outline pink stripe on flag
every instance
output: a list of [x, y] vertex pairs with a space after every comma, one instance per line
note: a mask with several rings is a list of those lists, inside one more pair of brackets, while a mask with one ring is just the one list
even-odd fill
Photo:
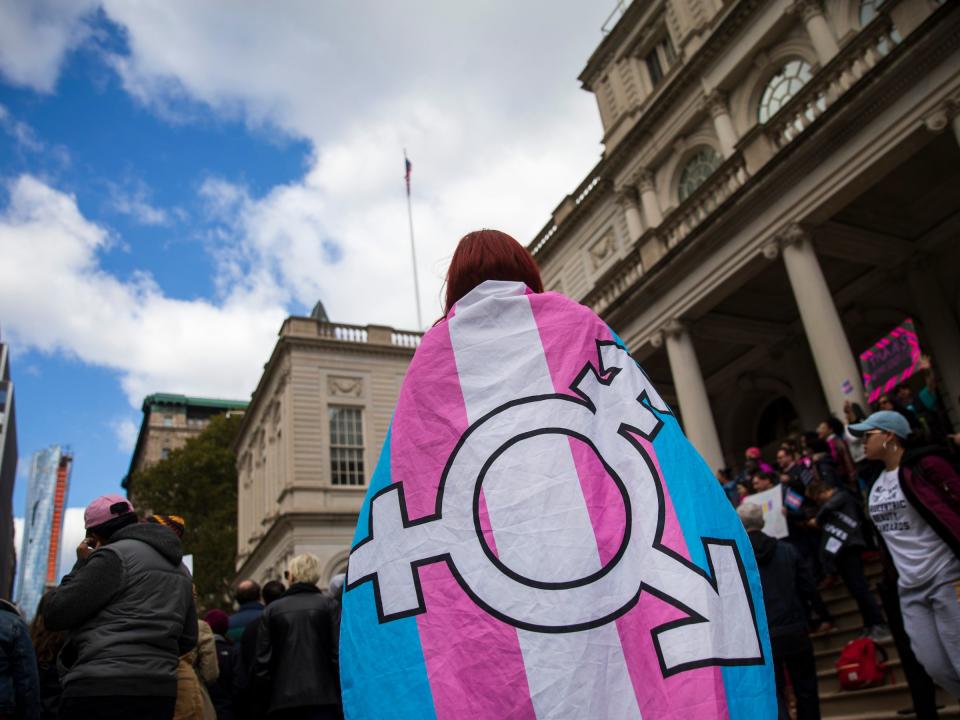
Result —
[[[651, 629], [683, 616], [679, 611], [649, 594], [643, 594], [637, 606], [616, 621], [623, 652], [641, 713], [646, 718], [682, 719], [674, 714], [679, 706], [684, 708], [685, 718], [693, 707], [701, 720], [716, 720], [728, 717], [721, 669], [716, 667], [691, 670], [664, 679], [652, 643]], [[587, 361], [596, 364], [595, 340], [614, 340], [608, 328], [597, 320], [591, 311], [571, 302], [561, 303], [546, 298], [551, 294], [531, 295], [529, 299], [538, 326], [547, 362], [557, 392], [570, 393], [569, 386]], [[603, 503], [611, 502], [610, 487], [615, 495], [614, 506], [622, 508], [622, 502], [613, 482], [608, 479], [593, 452], [578, 442], [574, 457], [595, 532], [601, 557], [604, 562], [615, 552], [622, 537], [624, 518], [621, 510], [616, 518], [601, 510]], [[665, 522], [663, 543], [686, 558], [690, 557], [669, 494], [665, 492]], [[659, 474], [660, 468], [651, 444], [643, 443]], [[583, 347], [593, 353], [588, 357], [578, 356], [570, 349]]]
[[[493, 618], [467, 597], [445, 564], [435, 563], [420, 568], [419, 573], [427, 612], [416, 616], [437, 718], [506, 718], [526, 720], [535, 718], [515, 628]], [[428, 334], [416, 353], [410, 373], [416, 364], [430, 366], [431, 385], [404, 383], [394, 415], [391, 450], [392, 481], [402, 482], [410, 520], [435, 513], [436, 495], [445, 462], [468, 424], [447, 323], [442, 322]]]

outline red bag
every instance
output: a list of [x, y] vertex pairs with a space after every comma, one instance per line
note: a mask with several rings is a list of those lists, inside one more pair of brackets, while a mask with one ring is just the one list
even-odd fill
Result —
[[882, 685], [886, 680], [888, 669], [886, 665], [887, 657], [885, 650], [868, 637], [849, 641], [843, 649], [835, 665], [841, 688], [845, 690], [855, 690]]

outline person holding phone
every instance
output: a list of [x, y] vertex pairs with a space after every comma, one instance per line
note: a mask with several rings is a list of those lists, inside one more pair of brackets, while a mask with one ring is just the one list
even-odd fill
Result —
[[181, 539], [160, 524], [140, 524], [131, 504], [121, 495], [105, 495], [94, 500], [85, 510], [84, 518], [87, 535], [77, 547], [77, 563], [45, 601], [44, 618], [48, 629], [70, 631], [69, 640], [61, 653], [63, 690], [60, 718], [91, 720], [134, 716], [140, 720], [169, 720], [173, 715], [176, 699], [178, 658], [197, 644], [197, 620], [190, 575], [182, 563]]

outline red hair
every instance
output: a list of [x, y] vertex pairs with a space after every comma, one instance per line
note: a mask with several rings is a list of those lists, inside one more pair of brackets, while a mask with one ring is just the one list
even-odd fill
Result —
[[544, 289], [538, 266], [528, 250], [508, 234], [495, 230], [485, 229], [469, 233], [460, 240], [452, 258], [446, 277], [446, 289], [444, 315], [448, 315], [454, 304], [481, 283], [487, 280], [521, 281], [534, 293], [542, 293]]

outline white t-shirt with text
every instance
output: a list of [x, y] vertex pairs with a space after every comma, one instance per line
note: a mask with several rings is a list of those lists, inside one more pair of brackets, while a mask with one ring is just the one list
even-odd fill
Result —
[[952, 564], [960, 565], [953, 553], [932, 527], [923, 518], [903, 495], [897, 469], [882, 472], [872, 489], [869, 498], [869, 514], [887, 546], [899, 575], [899, 586], [904, 587], [917, 587], [931, 580]]

